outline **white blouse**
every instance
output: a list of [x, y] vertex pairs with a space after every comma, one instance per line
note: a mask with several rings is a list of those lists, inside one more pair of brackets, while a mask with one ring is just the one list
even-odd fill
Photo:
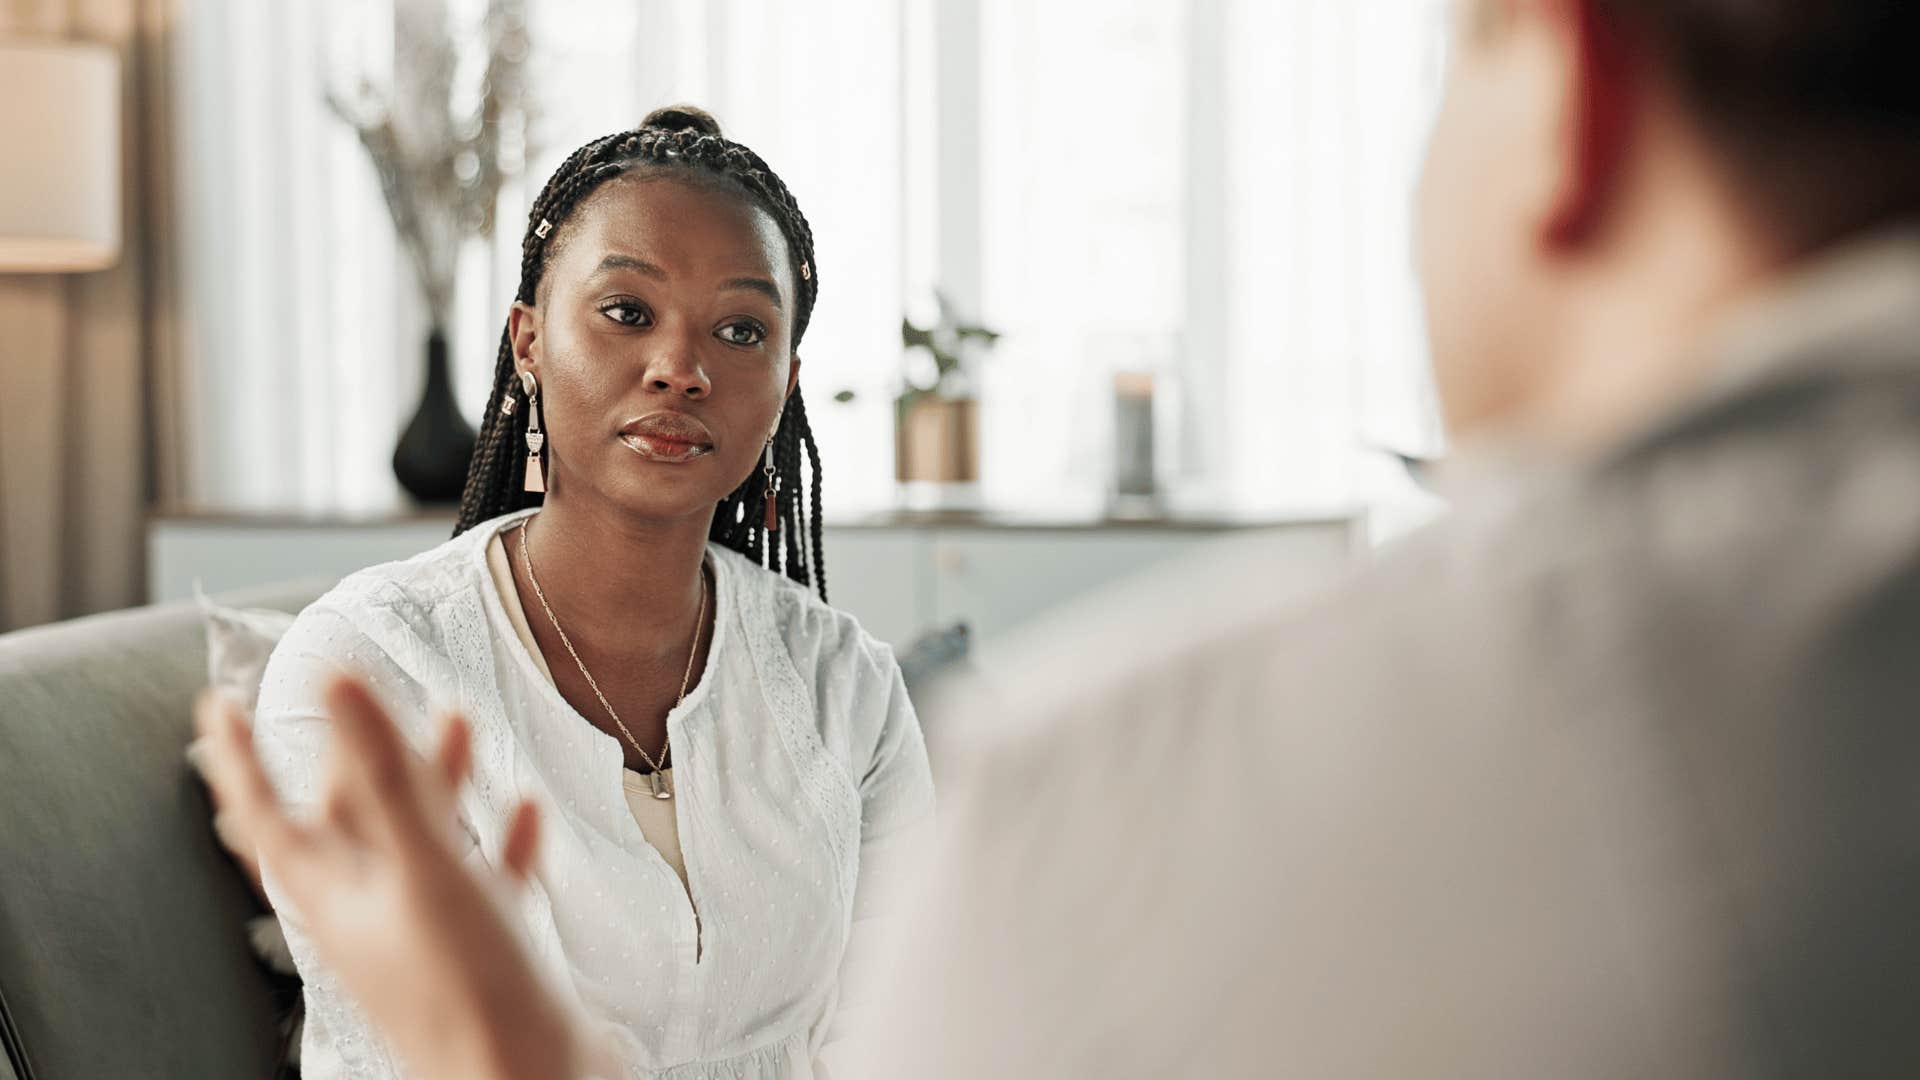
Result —
[[[558, 693], [515, 632], [489, 575], [486, 544], [525, 511], [485, 523], [418, 557], [353, 574], [299, 616], [268, 662], [257, 710], [256, 744], [284, 799], [310, 805], [325, 764], [325, 719], [319, 698], [332, 674], [345, 669], [367, 678], [416, 748], [430, 746], [441, 713], [459, 708], [474, 731], [473, 782], [461, 798], [461, 818], [477, 859], [496, 860], [509, 810], [524, 795], [543, 803], [543, 857], [523, 905], [530, 946], [561, 988], [612, 1031], [636, 1077], [806, 1079], [826, 1050], [855, 919], [868, 916], [887, 838], [930, 815], [933, 789], [921, 732], [891, 651], [804, 588], [724, 548], [709, 546], [717, 614], [704, 675], [667, 721], [674, 752], [674, 807], [687, 873], [686, 885], [641, 833], [623, 795], [624, 756], [618, 743], [585, 720]], [[297, 912], [282, 911], [290, 947], [306, 983], [303, 1073], [312, 1080], [405, 1075], [299, 933]], [[268, 866], [267, 892], [281, 904]]]
[[[687, 875], [679, 841], [677, 815], [669, 800], [664, 802], [654, 796], [650, 779], [628, 768], [622, 775], [625, 797], [644, 838], [662, 857], [686, 885]], [[529, 626], [512, 573], [506, 546], [512, 532], [526, 526], [520, 524], [497, 530], [486, 546], [487, 564], [494, 588], [514, 633], [520, 640], [543, 678], [550, 683], [554, 682], [551, 670]], [[659, 769], [671, 792], [672, 768]]]

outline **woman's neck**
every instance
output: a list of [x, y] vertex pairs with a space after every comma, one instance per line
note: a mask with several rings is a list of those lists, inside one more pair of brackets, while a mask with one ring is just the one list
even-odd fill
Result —
[[[562, 612], [570, 633], [598, 636], [611, 630], [641, 648], [683, 648], [686, 631], [702, 601], [701, 568], [711, 522], [694, 518], [665, 522], [640, 522], [600, 505], [581, 504], [552, 496], [528, 524], [526, 538], [538, 584], [557, 613]], [[519, 538], [514, 536], [512, 553], [519, 564]]]

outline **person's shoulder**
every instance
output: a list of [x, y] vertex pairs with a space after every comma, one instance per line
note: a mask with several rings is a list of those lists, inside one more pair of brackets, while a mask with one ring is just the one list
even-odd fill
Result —
[[1510, 715], [1548, 686], [1572, 685], [1590, 673], [1598, 635], [1614, 633], [1556, 604], [1566, 575], [1590, 582], [1600, 576], [1580, 552], [1549, 551], [1526, 511], [1505, 509], [1440, 520], [1392, 546], [1338, 567], [1291, 558], [1287, 545], [1263, 535], [1221, 541], [1090, 596], [979, 650], [979, 678], [948, 688], [923, 709], [942, 733], [942, 752], [960, 768], [1004, 772], [1020, 761], [1070, 759], [1090, 774], [1152, 773], [1177, 760], [1196, 770], [1209, 754], [1232, 752], [1231, 768], [1250, 768], [1334, 730], [1346, 739], [1390, 720], [1437, 721], [1445, 717]]
[[729, 584], [738, 591], [737, 600], [748, 623], [770, 631], [807, 675], [815, 674], [823, 667], [851, 662], [890, 679], [896, 663], [890, 646], [871, 635], [852, 614], [823, 600], [814, 588], [762, 566], [743, 555], [716, 545], [709, 548], [717, 561], [724, 562]]
[[327, 626], [337, 634], [350, 629], [366, 636], [379, 636], [381, 629], [401, 624], [420, 634], [430, 633], [434, 611], [450, 600], [470, 596], [484, 570], [484, 548], [496, 530], [494, 522], [484, 522], [414, 556], [370, 566], [349, 574], [302, 612], [290, 632]]
[[373, 565], [350, 574], [302, 611], [275, 645], [262, 694], [276, 699], [289, 691], [289, 684], [315, 683], [315, 671], [352, 670], [381, 684], [380, 689], [396, 694], [407, 682], [440, 685], [448, 679], [446, 667], [455, 652], [477, 647], [477, 636], [462, 628], [477, 626], [483, 617], [470, 610], [449, 614], [449, 605], [470, 605], [477, 584], [484, 575], [484, 546], [494, 533], [493, 523], [483, 523], [432, 548], [405, 559]]

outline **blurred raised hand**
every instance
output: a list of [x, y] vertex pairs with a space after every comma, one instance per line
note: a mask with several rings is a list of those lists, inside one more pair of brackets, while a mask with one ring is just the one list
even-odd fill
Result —
[[454, 799], [471, 766], [469, 729], [461, 718], [448, 719], [431, 761], [411, 753], [371, 692], [353, 680], [341, 679], [325, 695], [336, 735], [315, 817], [296, 820], [281, 804], [253, 751], [248, 719], [236, 705], [210, 692], [196, 706], [196, 723], [205, 742], [204, 770], [234, 846], [254, 852], [283, 895], [283, 913], [296, 921], [402, 1059], [425, 1077], [521, 1080], [613, 1075], [619, 1071], [541, 979], [515, 933], [506, 902], [532, 871], [539, 844], [539, 817], [532, 803], [522, 802], [511, 817], [497, 871], [476, 871], [461, 859], [454, 835]]

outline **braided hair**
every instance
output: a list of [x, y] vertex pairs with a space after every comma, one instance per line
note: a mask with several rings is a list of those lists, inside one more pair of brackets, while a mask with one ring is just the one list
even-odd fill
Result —
[[[728, 187], [770, 215], [785, 238], [797, 293], [792, 338], [796, 349], [809, 323], [819, 284], [811, 229], [789, 190], [763, 159], [752, 150], [724, 137], [715, 118], [696, 107], [673, 106], [651, 112], [638, 128], [593, 140], [572, 153], [553, 173], [530, 208], [516, 300], [533, 304], [559, 233], [572, 212], [603, 183], [636, 172], [680, 171]], [[786, 400], [772, 444], [773, 464], [782, 482], [773, 493], [778, 530], [766, 529], [768, 489], [759, 468], [716, 506], [709, 538], [826, 596], [821, 517], [821, 460], [798, 385]], [[517, 379], [511, 334], [503, 330], [492, 388], [460, 505], [454, 536], [485, 520], [543, 502], [544, 495], [522, 491], [527, 458], [524, 440], [532, 408], [503, 413], [500, 406], [516, 391]]]

